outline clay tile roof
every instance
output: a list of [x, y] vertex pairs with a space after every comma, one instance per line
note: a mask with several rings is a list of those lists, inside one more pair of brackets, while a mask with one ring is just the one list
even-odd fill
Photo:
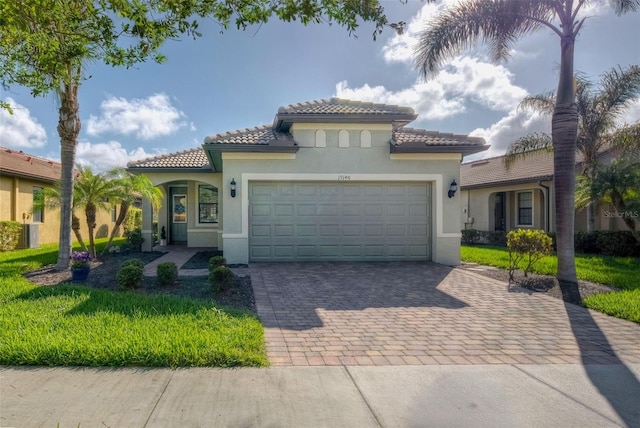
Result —
[[262, 126], [217, 134], [205, 138], [205, 144], [242, 144], [265, 145], [282, 144], [287, 143], [294, 146], [294, 141], [289, 133], [276, 131], [269, 125]]
[[200, 169], [209, 168], [209, 163], [206, 155], [204, 151], [200, 146], [196, 148], [187, 150], [145, 159], [139, 161], [129, 162], [127, 166], [129, 168], [138, 168], [142, 169], [147, 168], [169, 168], [192, 169]]
[[325, 114], [329, 115], [338, 114], [342, 115], [346, 114], [389, 115], [414, 115], [414, 111], [412, 108], [393, 105], [380, 104], [368, 102], [354, 101], [345, 99], [335, 98], [317, 100], [294, 104], [278, 108], [278, 114]]
[[508, 170], [503, 163], [504, 156], [495, 157], [462, 164], [461, 167], [461, 187], [486, 187], [495, 185], [542, 180], [550, 180], [553, 176], [553, 153], [545, 151], [539, 151], [530, 153], [526, 158], [517, 161]]
[[392, 152], [403, 153], [435, 152], [439, 151], [443, 152], [459, 150], [466, 154], [474, 153], [482, 151], [488, 148], [483, 138], [475, 137], [470, 137], [466, 135], [447, 133], [443, 133], [421, 129], [403, 127], [394, 130], [392, 134]]
[[0, 147], [0, 174], [5, 175], [13, 175], [32, 178], [50, 182], [59, 181], [61, 176], [61, 163], [53, 161], [11, 149]]

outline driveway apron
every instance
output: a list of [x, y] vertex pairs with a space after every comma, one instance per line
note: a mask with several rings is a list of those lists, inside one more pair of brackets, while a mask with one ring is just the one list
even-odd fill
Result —
[[640, 325], [591, 311], [542, 294], [528, 292], [471, 272], [427, 262], [387, 262], [383, 263], [295, 263], [251, 264], [250, 269], [258, 314], [264, 325], [268, 356], [272, 365], [399, 365], [422, 364], [603, 364], [640, 363]]

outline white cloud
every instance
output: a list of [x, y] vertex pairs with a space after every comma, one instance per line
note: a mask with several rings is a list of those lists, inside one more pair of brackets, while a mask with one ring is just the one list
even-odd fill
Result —
[[189, 126], [185, 119], [186, 115], [172, 106], [169, 97], [163, 93], [158, 93], [143, 99], [136, 99], [128, 100], [124, 98], [110, 97], [101, 103], [102, 115], [98, 117], [91, 115], [87, 123], [87, 133], [93, 136], [108, 133], [127, 135], [134, 135], [138, 138], [146, 140], [161, 136], [169, 135], [181, 128]]
[[618, 121], [619, 125], [631, 124], [640, 121], [640, 98], [636, 99], [636, 100], [629, 104], [629, 106], [623, 113], [620, 117]]
[[501, 155], [505, 153], [507, 147], [519, 138], [532, 133], [541, 132], [550, 134], [551, 130], [551, 118], [527, 111], [514, 109], [504, 117], [487, 128], [478, 128], [469, 133], [470, 136], [483, 137], [491, 146], [489, 150], [469, 157], [465, 157], [465, 161]]
[[166, 150], [155, 149], [152, 153], [147, 153], [144, 148], [138, 147], [132, 150], [128, 151], [117, 141], [110, 141], [105, 143], [80, 142], [77, 147], [76, 156], [76, 162], [80, 164], [90, 166], [95, 172], [102, 172], [117, 167], [125, 167], [128, 162], [142, 159], [166, 153]]
[[460, 57], [455, 59], [435, 78], [425, 82], [419, 80], [410, 87], [395, 91], [388, 90], [383, 86], [371, 86], [366, 84], [358, 88], [350, 88], [347, 81], [339, 82], [336, 86], [336, 96], [358, 100], [410, 106], [420, 115], [422, 120], [435, 120], [447, 118], [465, 112], [465, 104], [471, 101], [495, 111], [509, 111], [517, 106], [527, 94], [526, 90], [512, 83], [513, 77], [512, 73], [503, 66], [486, 63], [470, 57]]
[[28, 108], [17, 103], [11, 98], [7, 98], [6, 101], [12, 108], [13, 114], [4, 109], [0, 109], [0, 144], [10, 148], [37, 148], [42, 147], [46, 144], [47, 138], [46, 132], [43, 126], [39, 124], [36, 118], [32, 117]]

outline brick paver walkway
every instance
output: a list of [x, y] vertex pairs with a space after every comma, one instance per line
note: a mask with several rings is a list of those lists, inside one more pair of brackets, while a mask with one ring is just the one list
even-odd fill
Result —
[[410, 263], [315, 263], [251, 264], [250, 269], [258, 313], [265, 327], [268, 356], [272, 365], [394, 365], [417, 364], [556, 364], [571, 363], [594, 364], [640, 363], [640, 325], [618, 319], [572, 305], [566, 305], [559, 299], [518, 289], [507, 290], [506, 284], [466, 271], [429, 263]]

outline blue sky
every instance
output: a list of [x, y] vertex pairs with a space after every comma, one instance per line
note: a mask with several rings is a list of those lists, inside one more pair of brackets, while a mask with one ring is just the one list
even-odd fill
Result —
[[[513, 140], [530, 132], [550, 130], [550, 119], [516, 109], [523, 96], [556, 89], [559, 46], [558, 38], [547, 29], [531, 35], [517, 44], [510, 61], [497, 65], [489, 63], [482, 46], [474, 47], [450, 61], [436, 78], [426, 82], [420, 78], [412, 62], [412, 53], [418, 32], [437, 11], [456, 0], [431, 4], [410, 0], [406, 6], [395, 0], [383, 0], [390, 22], [405, 21], [409, 24], [404, 35], [400, 36], [388, 29], [374, 42], [371, 37], [372, 26], [364, 25], [357, 30], [357, 38], [350, 37], [344, 28], [324, 24], [305, 27], [299, 24], [274, 21], [242, 31], [231, 29], [221, 34], [215, 24], [203, 22], [204, 38], [168, 42], [161, 51], [169, 58], [165, 64], [146, 63], [127, 70], [89, 63], [86, 70], [88, 78], [80, 88], [80, 112], [83, 125], [76, 160], [100, 170], [126, 165], [126, 161], [198, 147], [208, 135], [271, 123], [279, 106], [335, 96], [357, 100], [411, 106], [420, 117], [409, 126], [438, 131], [483, 136], [492, 147], [480, 156], [500, 155]], [[640, 13], [616, 17], [604, 1], [594, 3], [585, 13], [589, 17], [577, 42], [575, 68], [595, 80], [610, 67], [640, 64]], [[17, 86], [0, 92], [0, 97], [14, 106], [13, 116], [0, 110], [0, 145], [55, 160], [60, 159], [59, 140], [56, 129], [58, 104], [55, 97], [32, 98], [27, 90]], [[640, 120], [640, 101], [635, 103], [621, 120], [631, 122]]]

